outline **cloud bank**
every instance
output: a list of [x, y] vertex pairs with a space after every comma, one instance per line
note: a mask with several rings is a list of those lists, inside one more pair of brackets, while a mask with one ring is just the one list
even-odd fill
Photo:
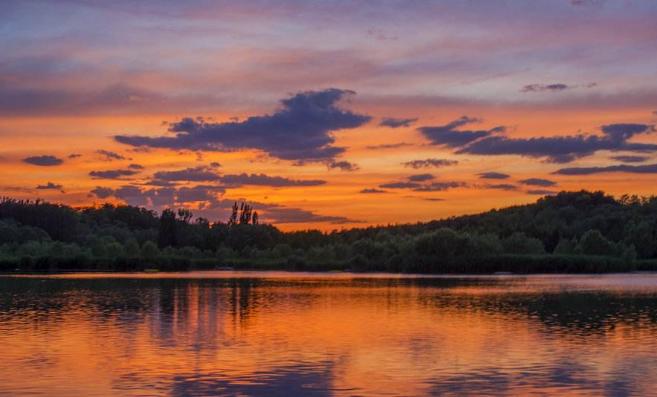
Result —
[[282, 107], [274, 113], [260, 116], [252, 116], [243, 121], [212, 123], [202, 119], [185, 118], [170, 125], [169, 129], [175, 136], [154, 137], [122, 135], [115, 136], [116, 141], [127, 145], [159, 148], [216, 151], [224, 151], [248, 149], [258, 149], [280, 159], [299, 161], [319, 161], [332, 160], [338, 155], [344, 152], [346, 148], [334, 146], [333, 132], [344, 129], [351, 129], [361, 126], [370, 121], [371, 117], [345, 110], [338, 106], [340, 100], [355, 92], [333, 88], [327, 90], [302, 92], [281, 101]]

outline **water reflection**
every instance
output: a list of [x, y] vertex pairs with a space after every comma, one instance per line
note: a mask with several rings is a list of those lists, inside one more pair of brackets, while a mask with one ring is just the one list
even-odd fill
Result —
[[134, 275], [72, 275], [56, 277], [0, 277], [0, 395], [103, 396], [263, 396], [500, 395], [547, 394], [572, 395], [650, 395], [657, 370], [657, 275], [494, 277], [417, 277], [218, 272], [198, 274]]

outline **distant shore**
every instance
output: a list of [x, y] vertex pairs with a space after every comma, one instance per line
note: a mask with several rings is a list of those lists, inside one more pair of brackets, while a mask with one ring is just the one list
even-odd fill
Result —
[[618, 258], [599, 256], [569, 255], [549, 255], [504, 255], [454, 258], [430, 264], [431, 271], [392, 271], [386, 267], [374, 267], [369, 265], [365, 268], [356, 266], [352, 263], [328, 262], [303, 262], [296, 258], [288, 258], [284, 261], [236, 259], [219, 263], [216, 259], [209, 258], [160, 257], [147, 260], [140, 258], [121, 258], [110, 260], [90, 260], [50, 257], [23, 258], [12, 261], [4, 260], [0, 262], [0, 273], [59, 273], [82, 272], [143, 272], [147, 273], [193, 271], [270, 271], [315, 272], [347, 272], [362, 273], [385, 272], [407, 274], [492, 274], [498, 273], [521, 274], [569, 274], [602, 273], [626, 273], [640, 271], [657, 271], [657, 260], [639, 260], [629, 263]]

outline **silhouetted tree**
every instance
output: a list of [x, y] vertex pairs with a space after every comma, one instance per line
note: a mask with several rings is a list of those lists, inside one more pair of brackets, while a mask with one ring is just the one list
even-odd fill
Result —
[[162, 248], [170, 246], [176, 246], [178, 238], [177, 237], [177, 222], [176, 215], [173, 210], [169, 209], [165, 209], [162, 213], [160, 217], [160, 222], [158, 238], [158, 246]]

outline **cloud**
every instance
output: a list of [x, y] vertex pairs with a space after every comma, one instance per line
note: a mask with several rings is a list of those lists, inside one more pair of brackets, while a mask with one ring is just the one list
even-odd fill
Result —
[[563, 168], [553, 172], [553, 174], [564, 175], [587, 175], [605, 173], [622, 173], [645, 174], [657, 174], [657, 164], [637, 165], [638, 166], [622, 164], [618, 165], [599, 167], [581, 167]]
[[532, 190], [527, 190], [526, 193], [531, 195], [535, 195], [548, 196], [555, 195], [558, 193], [557, 192], [549, 190], [538, 189], [534, 189]]
[[422, 183], [414, 181], [402, 181], [400, 182], [393, 182], [379, 185], [379, 188], [386, 189], [407, 189], [419, 192], [444, 191], [453, 188], [465, 186], [465, 183], [461, 182], [451, 181], [445, 181], [426, 183]]
[[516, 186], [512, 184], [487, 184], [489, 185], [484, 185], [485, 188], [490, 189], [500, 190], [511, 191], [517, 190], [517, 186]]
[[462, 187], [466, 185], [462, 182], [451, 181], [447, 182], [433, 182], [427, 185], [423, 185], [412, 190], [419, 192], [423, 192], [444, 191], [453, 188]]
[[481, 121], [480, 119], [464, 116], [447, 124], [442, 126], [430, 126], [417, 128], [421, 133], [435, 145], [441, 145], [454, 148], [463, 146], [482, 138], [488, 137], [495, 133], [505, 131], [505, 127], [498, 126], [488, 130], [457, 130], [457, 128], [464, 126], [468, 124], [477, 123]]
[[215, 168], [220, 168], [221, 166], [222, 165], [218, 162], [211, 162], [209, 165], [210, 167]]
[[509, 175], [504, 173], [494, 172], [484, 172], [478, 174], [479, 178], [484, 179], [507, 179], [511, 176]]
[[569, 85], [562, 83], [555, 83], [551, 84], [532, 84], [526, 85], [519, 91], [524, 93], [533, 92], [559, 92], [572, 89], [579, 88], [592, 88], [597, 86], [597, 83], [590, 83], [582, 85]]
[[142, 165], [133, 163], [134, 164], [129, 164], [128, 167], [129, 169], [138, 170], [142, 170], [145, 168]]
[[657, 145], [653, 144], [627, 142], [630, 138], [636, 135], [654, 132], [654, 126], [643, 124], [611, 124], [600, 127], [604, 136], [594, 135], [585, 135], [525, 138], [509, 138], [502, 136], [488, 137], [469, 144], [464, 145], [455, 152], [459, 154], [494, 155], [518, 155], [530, 157], [543, 158], [550, 162], [559, 163], [569, 162], [581, 157], [589, 156], [600, 150], [618, 151], [649, 152], [657, 151]]
[[619, 161], [627, 163], [638, 163], [648, 161], [651, 157], [643, 156], [621, 155], [617, 156], [610, 157], [613, 159], [617, 161]]
[[112, 196], [114, 193], [114, 189], [113, 189], [106, 187], [97, 187], [93, 189], [92, 189], [90, 193], [95, 196], [101, 199], [105, 199]]
[[574, 6], [587, 6], [598, 5], [602, 4], [607, 1], [605, 0], [570, 0], [570, 4]]
[[422, 186], [420, 183], [412, 182], [390, 182], [392, 183], [388, 183], [379, 185], [380, 188], [387, 189], [413, 189], [418, 188]]
[[97, 150], [96, 153], [100, 155], [103, 159], [107, 161], [120, 160], [124, 160], [127, 158], [126, 157], [118, 153], [106, 150]]
[[379, 124], [381, 126], [392, 128], [408, 127], [415, 123], [419, 119], [415, 118], [383, 118]]
[[430, 158], [422, 160], [416, 160], [408, 161], [401, 164], [407, 167], [413, 168], [415, 169], [435, 167], [436, 168], [445, 166], [449, 166], [458, 164], [458, 161], [454, 160], [444, 159]]
[[361, 223], [361, 221], [356, 220], [341, 216], [335, 216], [316, 214], [315, 212], [298, 208], [280, 206], [276, 205], [269, 205], [265, 207], [256, 203], [254, 205], [259, 212], [264, 211], [262, 219], [275, 224], [309, 223], [327, 223], [336, 224], [357, 223]]
[[70, 159], [78, 158], [82, 156], [82, 154], [74, 153], [70, 154], [67, 157]]
[[359, 165], [352, 163], [348, 161], [331, 161], [327, 163], [327, 167], [330, 169], [339, 169], [343, 171], [355, 171], [359, 169]]
[[526, 185], [535, 186], [539, 186], [546, 187], [553, 186], [557, 185], [557, 183], [553, 181], [545, 179], [539, 178], [527, 178], [529, 179], [524, 179], [519, 181], [519, 183]]
[[29, 164], [39, 166], [57, 166], [62, 164], [63, 160], [52, 155], [42, 155], [38, 156], [33, 156], [25, 158], [22, 161]]
[[[222, 197], [224, 190], [221, 186], [207, 185], [201, 185], [193, 187], [182, 187], [178, 188], [166, 187], [149, 189], [131, 185], [127, 185], [114, 189], [107, 187], [97, 187], [89, 193], [99, 198], [104, 199], [114, 197], [131, 205], [150, 207], [161, 209], [192, 204], [198, 209], [192, 210], [198, 215], [207, 216], [213, 219], [225, 219], [234, 201], [239, 201]], [[252, 202], [252, 204], [261, 216], [261, 219], [267, 222], [282, 224], [291, 223], [330, 223], [335, 224], [360, 223], [360, 221], [341, 216], [334, 216], [317, 214], [312, 211], [292, 207], [288, 207], [277, 204]]]
[[228, 174], [220, 177], [219, 181], [225, 184], [226, 186], [235, 187], [247, 185], [258, 186], [284, 187], [305, 186], [316, 186], [323, 185], [327, 182], [323, 180], [298, 180], [275, 176], [270, 176], [263, 174], [251, 174], [244, 173], [240, 174]]
[[425, 174], [420, 174], [412, 175], [408, 177], [408, 180], [414, 182], [422, 182], [431, 180], [436, 179], [434, 175], [427, 173], [423, 173]]
[[125, 202], [130, 205], [139, 206], [155, 207], [156, 208], [171, 207], [181, 204], [192, 202], [206, 202], [209, 204], [215, 204], [219, 202], [218, 196], [224, 193], [224, 188], [217, 186], [211, 186], [203, 185], [192, 187], [183, 187], [179, 188], [163, 187], [149, 189], [131, 185], [126, 185], [115, 189], [107, 187], [97, 187], [89, 192], [93, 195], [101, 199], [105, 199], [110, 197], [114, 197]]
[[519, 91], [524, 92], [556, 92], [565, 90], [573, 88], [563, 83], [554, 83], [552, 84], [534, 84], [526, 85]]
[[94, 171], [89, 172], [90, 176], [95, 179], [120, 179], [124, 177], [132, 176], [138, 174], [139, 172], [138, 170], [130, 169], [115, 169], [117, 170]]
[[234, 188], [247, 185], [256, 186], [286, 187], [303, 186], [318, 186], [327, 183], [323, 180], [298, 180], [276, 176], [271, 176], [264, 174], [249, 174], [245, 173], [237, 174], [221, 174], [208, 167], [202, 166], [180, 170], [156, 172], [150, 184], [162, 186], [168, 186], [176, 182], [214, 182], [228, 188]]
[[221, 175], [205, 166], [198, 166], [200, 167], [189, 168], [171, 171], [162, 171], [156, 172], [153, 176], [156, 181], [176, 182], [182, 181], [187, 182], [197, 182], [218, 181]]
[[224, 189], [222, 187], [203, 185], [199, 185], [192, 187], [182, 187], [178, 188], [175, 192], [176, 201], [180, 203], [207, 201], [212, 201], [216, 199], [216, 193], [223, 193]]
[[154, 137], [119, 135], [115, 137], [118, 142], [133, 146], [142, 146], [175, 149], [222, 151], [249, 149], [259, 149], [274, 157], [287, 160], [308, 161], [316, 161], [331, 160], [346, 150], [342, 147], [332, 146], [335, 140], [333, 133], [338, 130], [355, 128], [363, 125], [370, 121], [370, 116], [355, 113], [338, 107], [339, 101], [355, 92], [333, 88], [327, 90], [302, 92], [281, 101], [282, 108], [271, 114], [250, 117], [243, 121], [212, 123], [202, 119], [185, 118], [170, 125], [169, 129], [175, 136]]
[[371, 145], [365, 147], [370, 150], [389, 149], [393, 149], [403, 147], [412, 146], [412, 144], [408, 143], [401, 142], [397, 143], [389, 144]]
[[373, 188], [364, 188], [366, 189], [362, 189], [359, 193], [364, 194], [378, 194], [389, 193], [385, 190]]
[[45, 184], [36, 186], [36, 189], [39, 190], [59, 190], [61, 191], [63, 187], [61, 184], [57, 184], [52, 182], [48, 182]]

